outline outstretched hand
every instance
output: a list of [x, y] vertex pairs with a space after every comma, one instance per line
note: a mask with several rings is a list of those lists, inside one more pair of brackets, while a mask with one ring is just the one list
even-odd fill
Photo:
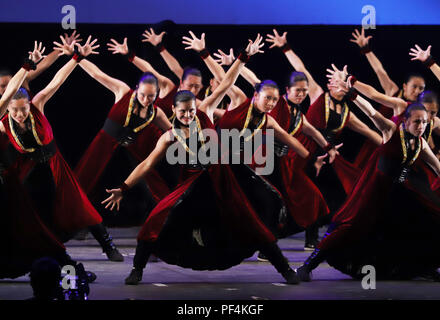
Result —
[[201, 37], [197, 38], [193, 32], [189, 30], [189, 34], [191, 35], [191, 38], [184, 36], [181, 38], [183, 39], [182, 43], [186, 45], [185, 50], [186, 50], [192, 49], [198, 52], [202, 51], [205, 47], [205, 33], [202, 33]]
[[287, 42], [286, 35], [287, 37], [287, 32], [284, 32], [282, 36], [279, 35], [276, 29], [273, 29], [274, 35], [268, 34], [267, 35], [266, 41], [273, 44], [268, 48], [279, 47], [281, 47], [285, 45]]
[[369, 40], [373, 37], [371, 35], [366, 37], [364, 28], [362, 26], [361, 32], [359, 32], [356, 28], [355, 30], [352, 34], [352, 35], [354, 39], [350, 39], [350, 42], [354, 42], [355, 43], [361, 48], [367, 45], [368, 45]]
[[108, 50], [112, 52], [112, 54], [118, 54], [127, 55], [129, 51], [127, 42], [127, 38], [125, 36], [123, 43], [118, 43], [115, 39], [111, 39], [109, 40], [113, 43], [107, 43], [108, 49]]
[[235, 58], [234, 53], [232, 48], [231, 47], [229, 55], [226, 54], [221, 50], [219, 48], [218, 52], [220, 53], [214, 53], [213, 55], [218, 59], [214, 60], [221, 65], [229, 66], [230, 65], [235, 61]]
[[431, 45], [428, 46], [426, 50], [422, 50], [421, 47], [416, 44], [415, 47], [410, 49], [409, 55], [413, 57], [411, 60], [419, 60], [422, 62], [424, 62], [430, 57], [431, 53]]
[[316, 170], [316, 176], [317, 178], [322, 168], [326, 163], [324, 160], [328, 155], [327, 153], [321, 156], [318, 156], [314, 164], [314, 166]]
[[327, 73], [328, 71], [327, 78], [332, 79], [339, 79], [343, 81], [345, 81], [348, 75], [348, 69], [347, 65], [344, 66], [342, 70], [339, 70], [333, 63], [332, 65], [332, 69], [326, 69]]
[[123, 198], [122, 191], [119, 187], [118, 189], [106, 189], [106, 192], [110, 194], [111, 194], [108, 198], [101, 202], [101, 204], [106, 204], [105, 209], [107, 209], [110, 207], [111, 212], [114, 208], [116, 206], [117, 211], [119, 211], [120, 203]]
[[76, 34], [76, 29], [69, 37], [65, 32], [64, 37], [60, 34], [61, 43], [55, 41], [52, 43], [56, 46], [52, 49], [55, 51], [58, 51], [58, 56], [65, 55], [72, 55], [74, 52], [74, 47], [76, 43], [78, 43], [83, 40], [81, 39], [77, 39], [81, 36], [78, 34]]
[[251, 56], [256, 54], [257, 53], [264, 53], [264, 51], [260, 50], [264, 45], [264, 41], [262, 44], [263, 38], [259, 33], [254, 41], [253, 41], [249, 39], [249, 43], [245, 50], [248, 55]]
[[95, 40], [91, 41], [91, 36], [89, 36], [85, 44], [82, 47], [81, 45], [77, 43], [75, 44], [77, 47], [79, 52], [82, 56], [86, 57], [91, 54], [99, 54], [99, 52], [93, 51], [101, 46], [99, 44], [95, 45], [94, 45], [97, 41], [97, 39], [93, 39]]
[[142, 35], [145, 39], [142, 40], [142, 42], [148, 42], [155, 46], [162, 42], [163, 36], [167, 33], [164, 31], [157, 35], [151, 27], [150, 30], [146, 29]]
[[38, 43], [36, 40], [34, 43], [34, 49], [35, 50], [27, 52], [29, 53], [29, 59], [33, 61], [36, 64], [42, 60], [45, 56], [43, 56], [44, 50], [45, 52], [45, 47], [42, 48], [42, 42]]

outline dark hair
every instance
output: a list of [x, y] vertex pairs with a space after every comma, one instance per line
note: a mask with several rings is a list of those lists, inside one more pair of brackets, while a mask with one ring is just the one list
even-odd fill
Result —
[[299, 72], [295, 71], [296, 72], [292, 72], [289, 79], [289, 88], [296, 85], [297, 82], [302, 81], [306, 81], [308, 84], [308, 80], [306, 76], [303, 72]]
[[32, 267], [30, 274], [30, 282], [34, 292], [34, 297], [37, 298], [50, 299], [55, 298], [60, 285], [61, 275], [61, 270], [60, 266], [58, 262], [52, 258], [48, 257], [44, 257], [37, 260], [33, 262]]
[[29, 102], [30, 98], [29, 94], [25, 88], [21, 87], [15, 94], [12, 98], [12, 100], [17, 100], [25, 98], [25, 100], [26, 98]]
[[12, 76], [12, 74], [9, 70], [5, 69], [1, 69], [0, 72], [0, 77], [9, 76], [13, 77]]
[[418, 102], [415, 102], [408, 106], [406, 110], [405, 109], [404, 118], [406, 119], [410, 118], [413, 111], [421, 110], [427, 112], [427, 111], [423, 104]]
[[419, 73], [413, 73], [415, 72], [411, 73], [410, 73], [406, 75], [404, 82], [406, 84], [413, 78], [421, 78], [425, 81], [424, 77]]
[[195, 95], [190, 91], [186, 90], [180, 90], [182, 91], [178, 91], [174, 97], [174, 106], [175, 106], [180, 102], [185, 102], [193, 100], [195, 101], [196, 99]]
[[270, 80], [265, 80], [255, 85], [255, 91], [258, 93], [265, 88], [273, 88], [278, 90], [279, 92], [279, 88], [278, 86], [274, 81]]
[[421, 93], [418, 98], [418, 102], [423, 103], [433, 103], [438, 104], [438, 97], [436, 93], [428, 90]]
[[196, 69], [197, 68], [186, 67], [183, 72], [182, 78], [182, 82], [190, 75], [196, 76], [202, 78], [202, 74], [201, 74], [200, 70]]
[[147, 72], [143, 73], [139, 80], [138, 84], [142, 83], [147, 84], [151, 84], [156, 86], [156, 88], [159, 88], [159, 85], [157, 77], [152, 73], [150, 72]]

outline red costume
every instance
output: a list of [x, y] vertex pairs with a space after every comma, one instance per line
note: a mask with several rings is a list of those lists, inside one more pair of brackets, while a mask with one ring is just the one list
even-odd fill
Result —
[[[102, 220], [79, 185], [73, 173], [63, 158], [58, 149], [53, 138], [52, 129], [47, 119], [36, 107], [31, 104], [28, 120], [32, 128], [24, 134], [18, 132], [18, 126], [8, 113], [2, 120], [4, 126], [9, 139], [12, 144], [21, 154], [17, 159], [13, 167], [19, 174], [19, 178], [22, 183], [26, 183], [30, 175], [38, 176], [38, 171], [47, 167], [51, 176], [43, 179], [50, 179], [54, 187], [51, 209], [52, 213], [51, 222], [53, 229], [51, 229], [57, 236], [62, 235], [63, 240], [67, 240], [72, 234], [87, 227], [99, 224]], [[34, 190], [44, 188], [42, 185], [34, 185], [30, 187]], [[16, 201], [20, 201], [19, 197], [14, 197]], [[34, 203], [37, 199], [33, 199]], [[51, 214], [47, 212], [43, 214]]]
[[[319, 250], [325, 253], [325, 259], [334, 267], [354, 277], [360, 277], [362, 266], [370, 264], [375, 266], [378, 278], [410, 278], [440, 267], [438, 228], [440, 221], [440, 199], [430, 188], [427, 179], [414, 170], [422, 160], [418, 157], [421, 150], [421, 139], [410, 135], [400, 126], [389, 141], [377, 149], [371, 157], [357, 184], [341, 209], [335, 214], [328, 232], [319, 245]], [[415, 139], [415, 149], [411, 151], [409, 139]], [[408, 258], [408, 252], [417, 252], [417, 258]]]
[[156, 105], [162, 109], [170, 121], [174, 118], [174, 114], [172, 108], [174, 104], [174, 97], [178, 91], [179, 87], [179, 86], [175, 85], [172, 89], [166, 96], [162, 98], [158, 97], [155, 102]]
[[[330, 109], [330, 102], [331, 98], [329, 93], [322, 93], [313, 104], [311, 104], [307, 112], [306, 117], [310, 124], [320, 131], [326, 139], [328, 141], [333, 144], [343, 129], [349, 121], [350, 111], [347, 105], [343, 101], [336, 103], [341, 103], [342, 109], [342, 114], [339, 114], [335, 111]], [[337, 155], [332, 165], [346, 193], [349, 194], [353, 188], [356, 181], [360, 174], [360, 170], [341, 156]], [[316, 152], [318, 146], [314, 141], [309, 140], [300, 140], [307, 149], [312, 153]]]
[[[307, 162], [293, 151], [288, 149], [288, 146], [280, 146], [278, 142], [275, 148], [277, 149], [281, 148], [282, 150], [275, 158], [275, 171], [268, 178], [282, 193], [289, 212], [296, 224], [302, 228], [306, 228], [313, 224], [319, 219], [328, 214], [329, 210], [325, 201], [320, 191], [305, 173], [304, 168]], [[281, 97], [276, 105], [269, 115], [273, 117], [283, 129], [297, 139], [303, 141], [309, 139], [301, 132], [304, 116], [297, 105], [290, 104], [290, 111], [288, 102], [285, 97]], [[290, 235], [290, 232], [285, 233]]]
[[[79, 162], [75, 170], [77, 177], [87, 194], [97, 206], [106, 196], [105, 189], [124, 178], [133, 170], [135, 166], [144, 160], [154, 149], [162, 131], [152, 123], [157, 115], [157, 107], [153, 106], [148, 110], [146, 119], [141, 118], [133, 113], [134, 104], [136, 99], [136, 92], [130, 89], [111, 109], [104, 125], [92, 142]], [[127, 211], [140, 211], [144, 214], [152, 208], [156, 203], [170, 192], [169, 185], [155, 169], [146, 178], [147, 190], [138, 190], [129, 204], [139, 203], [139, 207], [126, 207]], [[130, 222], [121, 222], [125, 225], [141, 224], [145, 221], [145, 217], [139, 217]], [[109, 223], [119, 225], [122, 223], [117, 220], [112, 222]], [[113, 164], [110, 160], [115, 160]], [[105, 218], [109, 218], [109, 213]]]
[[[160, 202], [149, 215], [138, 236], [138, 241], [145, 241], [152, 245], [151, 252], [168, 263], [199, 270], [225, 269], [238, 264], [244, 259], [251, 256], [260, 247], [266, 244], [272, 244], [276, 242], [276, 238], [273, 234], [277, 226], [272, 221], [273, 211], [280, 211], [282, 206], [271, 207], [269, 212], [255, 206], [235, 178], [230, 166], [220, 164], [198, 165], [181, 165], [180, 183], [177, 188]], [[196, 119], [199, 141], [199, 147], [203, 146], [200, 130], [208, 128], [214, 130], [214, 126], [206, 114], [198, 109]], [[267, 200], [267, 190], [262, 189], [262, 194]], [[188, 142], [182, 139], [180, 146]], [[250, 184], [246, 188], [253, 189]]]

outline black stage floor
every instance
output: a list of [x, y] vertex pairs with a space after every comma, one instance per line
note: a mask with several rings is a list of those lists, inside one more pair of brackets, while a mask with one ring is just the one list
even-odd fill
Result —
[[[285, 285], [283, 279], [269, 263], [257, 261], [256, 255], [239, 265], [225, 271], [195, 271], [159, 262], [150, 262], [144, 272], [143, 280], [139, 286], [126, 286], [123, 281], [130, 271], [135, 249], [137, 228], [129, 229], [109, 229], [121, 253], [126, 257], [124, 262], [111, 262], [103, 255], [99, 246], [93, 238], [83, 241], [73, 240], [67, 243], [68, 253], [75, 259], [83, 263], [87, 269], [96, 273], [98, 278], [90, 287], [90, 300], [223, 300], [304, 300], [369, 300], [440, 299], [440, 284], [424, 280], [402, 281], [377, 281], [376, 289], [364, 290], [360, 281], [356, 281], [323, 263], [315, 272], [312, 282], [295, 285]], [[18, 300], [30, 298], [32, 294], [28, 276], [18, 278], [0, 280], [0, 300]], [[280, 240], [279, 244], [293, 268], [298, 268], [310, 253], [303, 250], [304, 240], [304, 232], [290, 238]], [[321, 235], [325, 230], [321, 228]]]

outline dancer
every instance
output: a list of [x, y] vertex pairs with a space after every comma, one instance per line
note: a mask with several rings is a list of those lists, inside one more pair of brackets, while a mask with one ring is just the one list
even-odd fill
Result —
[[19, 172], [19, 178], [24, 187], [30, 195], [33, 203], [41, 219], [53, 234], [62, 242], [69, 240], [76, 232], [87, 226], [102, 247], [108, 258], [113, 261], [122, 261], [123, 257], [116, 248], [106, 230], [101, 224], [102, 219], [93, 207], [82, 190], [72, 172], [60, 153], [55, 143], [51, 126], [44, 114], [44, 108], [47, 102], [56, 92], [83, 57], [97, 53], [93, 51], [99, 46], [89, 37], [83, 47], [73, 42], [69, 45], [65, 44], [62, 52], [72, 51], [74, 46], [78, 46], [78, 52], [64, 67], [59, 70], [51, 82], [31, 100], [24, 88], [20, 89], [12, 98], [8, 106], [8, 113], [2, 120], [0, 124], [0, 131], [6, 133], [12, 145], [20, 154], [14, 164], [15, 170]]
[[[320, 131], [325, 138], [331, 145], [335, 145], [338, 140], [340, 135], [344, 128], [348, 128], [363, 135], [372, 141], [377, 145], [381, 144], [382, 140], [380, 136], [361, 121], [349, 110], [349, 100], [357, 99], [356, 95], [348, 95], [342, 92], [337, 92], [331, 88], [326, 92], [319, 86], [305, 66], [303, 62], [292, 49], [287, 40], [287, 31], [281, 35], [274, 29], [274, 35], [268, 35], [268, 42], [281, 49], [290, 63], [296, 71], [304, 73], [309, 81], [309, 89], [310, 105], [305, 116], [311, 125]], [[345, 192], [345, 194], [349, 194], [360, 174], [360, 170], [357, 167], [346, 160], [340, 155], [338, 155], [332, 165], [336, 178], [332, 172], [324, 171], [323, 174], [317, 182], [320, 191], [323, 192], [331, 211], [336, 210], [344, 200], [339, 183], [334, 183], [330, 186], [326, 181], [335, 181], [337, 177]], [[312, 140], [308, 139], [303, 142], [306, 148], [313, 154], [318, 147]]]
[[[305, 230], [305, 250], [313, 250], [318, 242], [318, 233], [321, 222], [329, 212], [326, 202], [319, 190], [305, 173], [306, 162], [294, 152], [281, 143], [276, 142], [276, 159], [274, 171], [267, 179], [282, 193], [292, 219], [279, 236], [287, 236]], [[289, 85], [286, 89], [287, 93], [280, 98], [274, 108], [269, 113], [280, 125], [286, 131], [302, 142], [308, 136], [324, 149], [328, 147], [329, 163], [332, 163], [338, 151], [330, 146], [319, 131], [312, 126], [303, 115], [300, 106], [307, 96], [308, 88], [308, 79], [302, 72], [293, 72], [290, 79]], [[248, 67], [243, 67], [241, 75], [254, 86], [262, 82]], [[219, 54], [214, 54], [219, 60], [215, 62], [228, 66], [234, 57], [232, 48], [229, 55], [218, 49]], [[211, 64], [209, 56], [204, 61]], [[260, 261], [265, 259], [259, 255]], [[216, 73], [221, 77], [221, 71]]]
[[[162, 110], [155, 105], [156, 98], [161, 87], [161, 82], [154, 74], [147, 72], [142, 75], [134, 91], [125, 83], [106, 74], [90, 61], [84, 60], [79, 64], [89, 75], [111, 91], [115, 97], [115, 102], [109, 112], [104, 125], [92, 142], [80, 160], [75, 170], [77, 177], [85, 191], [96, 207], [100, 206], [101, 200], [105, 195], [104, 189], [119, 182], [122, 178], [127, 175], [144, 159], [149, 155], [154, 148], [162, 132], [170, 128], [171, 124]], [[146, 178], [143, 184], [138, 184], [128, 195], [128, 200], [121, 209], [125, 214], [117, 215], [107, 210], [100, 210], [105, 224], [118, 227], [142, 225], [147, 215], [159, 200], [169, 194], [172, 183], [163, 178], [166, 174], [163, 169], [160, 175], [156, 170], [152, 170]]]
[[[435, 248], [439, 245], [437, 233], [440, 215], [440, 198], [430, 190], [428, 180], [411, 169], [420, 161], [426, 161], [440, 176], [440, 163], [422, 137], [427, 124], [427, 112], [423, 105], [416, 103], [406, 109], [403, 123], [397, 124], [387, 119], [364, 100], [364, 104], [357, 104], [370, 118], [382, 133], [384, 144], [375, 151], [362, 175], [341, 209], [336, 213], [325, 236], [316, 249], [297, 271], [303, 281], [310, 281], [311, 271], [325, 260], [339, 270], [356, 278], [360, 276], [363, 265], [373, 265], [376, 269], [376, 274], [379, 279], [392, 279], [409, 278], [428, 274], [436, 276], [436, 270], [440, 265], [440, 258]], [[350, 87], [357, 87], [357, 81], [352, 75], [344, 83], [345, 74], [333, 72], [332, 86], [344, 92]], [[411, 257], [411, 262], [407, 257], [407, 251], [416, 252], [417, 258]], [[428, 248], [422, 250], [423, 244], [429, 243]]]
[[[0, 237], [1, 251], [0, 260], [0, 278], [16, 278], [29, 272], [33, 261], [44, 256], [51, 256], [57, 260], [61, 266], [68, 265], [75, 266], [78, 271], [84, 269], [74, 261], [68, 255], [64, 246], [44, 224], [34, 209], [31, 199], [18, 180], [18, 174], [12, 167], [15, 154], [8, 151], [9, 140], [6, 134], [0, 132], [0, 198], [2, 205], [2, 231]], [[45, 48], [35, 42], [34, 50], [29, 55], [23, 66], [10, 80], [0, 100], [0, 118], [4, 115], [10, 102], [21, 86], [30, 71], [35, 69], [37, 64], [42, 58]], [[89, 271], [85, 276], [92, 283], [97, 277]]]
[[[172, 193], [160, 202], [150, 215], [139, 234], [133, 269], [126, 280], [126, 284], [137, 284], [141, 281], [144, 268], [150, 254], [154, 253], [165, 262], [199, 270], [223, 270], [240, 263], [244, 259], [251, 256], [258, 249], [265, 253], [275, 267], [290, 284], [298, 284], [297, 276], [289, 266], [276, 243], [276, 239], [273, 233], [276, 228], [271, 213], [282, 208], [282, 202], [275, 203], [276, 207], [255, 207], [249, 200], [236, 180], [228, 165], [218, 164], [202, 165], [199, 160], [196, 164], [184, 164], [180, 184]], [[207, 139], [201, 131], [208, 128], [215, 133], [214, 127], [212, 123], [214, 114], [218, 111], [217, 106], [230, 86], [235, 82], [241, 68], [250, 56], [260, 52], [262, 38], [258, 36], [254, 42], [250, 42], [246, 50], [231, 67], [223, 80], [216, 90], [196, 108], [194, 95], [187, 91], [180, 91], [175, 98], [174, 109], [176, 116], [173, 122], [173, 129], [162, 136], [152, 154], [132, 172], [120, 188], [107, 191], [112, 195], [102, 202], [113, 208], [119, 206], [124, 191], [134, 185], [164, 156], [176, 136], [178, 146], [183, 147], [190, 154], [194, 152], [188, 146], [196, 133], [198, 144], [198, 151], [202, 148], [206, 148]], [[217, 148], [217, 135], [213, 134], [209, 136], [210, 151]], [[269, 199], [268, 190], [263, 188], [260, 193], [263, 201]]]
[[[357, 29], [352, 33], [353, 39], [350, 39], [351, 42], [355, 43], [360, 47], [360, 51], [367, 59], [377, 76], [382, 88], [387, 96], [400, 98], [407, 102], [415, 102], [420, 93], [424, 91], [425, 87], [425, 81], [422, 75], [415, 73], [410, 73], [406, 76], [401, 89], [397, 85], [390, 77], [380, 61], [373, 52], [370, 45], [370, 40], [372, 36], [366, 36], [363, 27], [360, 33]], [[372, 143], [370, 140], [366, 140], [361, 148], [354, 162], [354, 163], [358, 168], [363, 169], [368, 161], [369, 158], [378, 145]], [[388, 119], [401, 115], [405, 111], [398, 106], [390, 108], [388, 105], [381, 105], [378, 110]]]

